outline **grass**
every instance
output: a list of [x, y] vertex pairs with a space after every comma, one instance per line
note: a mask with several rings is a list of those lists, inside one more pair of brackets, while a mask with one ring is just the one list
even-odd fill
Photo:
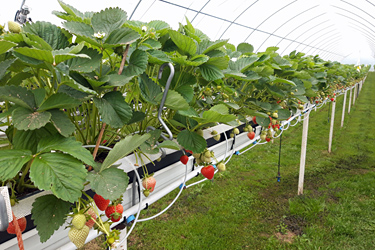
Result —
[[[346, 116], [344, 126], [340, 129], [343, 96], [337, 97], [332, 154], [327, 153], [328, 146], [329, 124], [328, 120], [329, 105], [311, 113], [309, 131], [304, 189], [304, 195], [297, 196], [297, 191], [302, 128], [300, 124], [284, 132], [283, 137], [281, 165], [281, 182], [276, 182], [279, 145], [279, 140], [255, 148], [240, 156], [234, 156], [227, 166], [227, 171], [216, 177], [213, 183], [207, 181], [184, 191], [175, 205], [165, 213], [156, 219], [138, 224], [128, 239], [128, 249], [296, 249], [372, 249], [375, 244], [375, 213], [374, 209], [375, 205], [375, 149], [373, 128], [375, 104], [372, 98], [375, 94], [375, 73], [370, 73], [358, 100]], [[176, 190], [142, 212], [141, 217], [147, 217], [158, 212], [173, 200], [178, 191]]]

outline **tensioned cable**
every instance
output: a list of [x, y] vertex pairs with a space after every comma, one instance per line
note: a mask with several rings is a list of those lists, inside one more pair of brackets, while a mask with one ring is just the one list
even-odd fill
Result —
[[[320, 35], [319, 38], [321, 38], [328, 34], [331, 34], [331, 36], [333, 35], [337, 35], [341, 34], [337, 32], [333, 34], [331, 33], [336, 30], [330, 30], [326, 32], [325, 33]], [[301, 51], [302, 51], [306, 49], [307, 49], [306, 45]], [[315, 46], [317, 46], [321, 41], [323, 41], [322, 39], [319, 43], [318, 41]], [[315, 39], [314, 42], [315, 42], [319, 39]], [[311, 50], [310, 48], [309, 52]]]
[[141, 20], [143, 17], [149, 10], [154, 4], [156, 1], [156, 0], [153, 1], [153, 2], [142, 15], [140, 18]]
[[[332, 35], [327, 37], [319, 42], [318, 42], [316, 46], [319, 44], [319, 46], [320, 46], [326, 42], [326, 40], [338, 39], [342, 39], [342, 37], [340, 33], [334, 33], [336, 34], [332, 34]], [[316, 49], [315, 48], [310, 48], [306, 53], [306, 54], [310, 54], [308, 53], [312, 50], [316, 51]]]
[[365, 21], [374, 27], [375, 27], [375, 25], [374, 25], [370, 22], [364, 18], [350, 11], [343, 8], [337, 6], [331, 5], [331, 6], [342, 10], [350, 13], [351, 14], [356, 16]]
[[[328, 49], [334, 49], [334, 47], [338, 45], [339, 42], [340, 44], [340, 40], [338, 40], [338, 41], [330, 43], [326, 45], [325, 46], [326, 49], [330, 48]], [[322, 57], [325, 53], [324, 51], [322, 54]], [[328, 56], [327, 54], [326, 56]]]
[[[310, 19], [299, 25], [295, 28], [290, 31], [286, 36], [285, 34], [285, 37], [289, 36], [289, 35], [304, 25], [312, 21], [321, 16], [325, 15], [327, 13], [323, 13]], [[284, 38], [280, 40], [276, 45], [277, 47], [284, 39]]]
[[[269, 16], [259, 24], [256, 28], [257, 29], [264, 23], [273, 16], [282, 10], [294, 3], [298, 1], [299, 0], [296, 0], [288, 4], [281, 8], [280, 8], [275, 12]], [[244, 41], [246, 42], [250, 36], [254, 33], [255, 30], [253, 30], [247, 37]]]
[[[272, 34], [272, 33], [257, 29], [253, 28], [249, 26], [238, 23], [233, 23], [235, 24], [241, 27], [242, 27], [256, 31], [266, 34]], [[231, 23], [231, 21], [217, 16], [202, 12], [200, 13], [203, 15], [204, 15], [220, 20]], [[164, 0], [158, 0], [161, 2], [171, 5], [181, 8], [186, 9], [188, 9], [188, 8], [184, 6], [180, 5]], [[310, 47], [314, 47], [313, 46], [305, 44], [302, 43], [294, 40], [293, 39], [285, 38], [285, 40], [292, 41], [296, 43]], [[273, 34], [272, 36], [280, 38], [282, 38], [283, 37]], [[194, 12], [198, 12], [198, 11], [193, 9], [189, 9], [190, 10]], [[340, 56], [343, 56], [339, 54], [337, 54]]]
[[[286, 24], [295, 18], [301, 15], [302, 14], [307, 12], [319, 6], [318, 5], [314, 6], [294, 16], [285, 22], [272, 32], [273, 35], [276, 32]], [[260, 49], [263, 45], [271, 36], [270, 34], [262, 43], [258, 48], [258, 50], [256, 52]]]
[[375, 19], [375, 17], [374, 17], [362, 9], [358, 7], [357, 6], [347, 2], [343, 0], [340, 0], [340, 1], [352, 6], [355, 8], [356, 8], [365, 13], [374, 19]]
[[220, 40], [225, 33], [232, 25], [234, 23], [235, 23], [236, 20], [242, 16], [242, 14], [243, 14], [256, 3], [260, 0], [257, 0], [249, 6], [231, 22], [221, 35], [219, 38]]
[[[324, 46], [325, 50], [326, 49], [334, 43], [336, 44], [336, 43], [340, 42], [342, 38], [341, 35], [340, 36], [333, 38], [329, 39], [331, 41], [327, 43], [324, 43], [320, 46]], [[316, 53], [316, 49], [315, 51], [311, 52], [311, 54], [312, 54]], [[321, 42], [328, 40], [328, 37], [327, 39], [326, 39]], [[324, 53], [326, 52], [322, 52], [322, 54]]]

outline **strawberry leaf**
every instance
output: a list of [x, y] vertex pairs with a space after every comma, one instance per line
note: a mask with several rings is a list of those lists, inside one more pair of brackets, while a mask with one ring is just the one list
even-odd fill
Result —
[[53, 195], [46, 195], [37, 198], [33, 204], [33, 207], [31, 212], [32, 216], [32, 220], [33, 220], [37, 230], [40, 237], [40, 242], [45, 242], [51, 237], [53, 233], [57, 230], [65, 223], [66, 217], [70, 210], [70, 203], [59, 199]]
[[125, 192], [128, 185], [129, 179], [128, 175], [122, 170], [114, 167], [112, 167], [96, 173], [92, 172], [88, 173], [87, 179], [90, 183], [91, 187], [95, 190], [96, 193], [102, 196], [106, 199], [115, 200], [119, 198]]
[[22, 107], [19, 107], [12, 112], [12, 116], [14, 124], [15, 127], [20, 130], [33, 130], [38, 129], [46, 125], [49, 121], [51, 117], [51, 113], [47, 112], [34, 112], [29, 110]]
[[183, 130], [178, 134], [177, 139], [178, 143], [183, 147], [188, 150], [190, 150], [194, 152], [195, 153], [202, 153], [207, 146], [207, 143], [205, 139], [201, 136], [194, 132], [187, 130]]
[[[9, 101], [14, 103], [22, 107], [30, 109], [30, 110], [36, 107], [36, 104], [34, 96], [32, 92], [23, 87], [19, 86], [2, 86], [4, 87], [0, 87], [0, 100]], [[1, 63], [0, 65], [0, 72], [1, 70]]]
[[32, 159], [32, 152], [28, 150], [22, 150], [10, 149], [8, 150], [0, 150], [0, 181], [5, 181], [12, 178], [16, 176], [16, 175], [22, 168], [25, 163]]
[[82, 162], [69, 155], [61, 153], [46, 153], [36, 157], [33, 162], [30, 169], [30, 178], [39, 189], [47, 190], [51, 190], [55, 196], [65, 201], [74, 202], [82, 195], [81, 191], [83, 190], [85, 179], [86, 181], [87, 171], [82, 163]]

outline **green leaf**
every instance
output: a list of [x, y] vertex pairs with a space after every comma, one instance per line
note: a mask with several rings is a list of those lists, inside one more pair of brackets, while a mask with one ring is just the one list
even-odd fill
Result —
[[157, 20], [153, 20], [148, 23], [147, 26], [151, 28], [154, 28], [157, 33], [160, 33], [160, 36], [165, 36], [163, 35], [167, 34], [169, 28], [170, 28], [169, 24], [163, 21]]
[[85, 54], [90, 57], [90, 59], [86, 58], [74, 58], [69, 60], [65, 62], [69, 67], [70, 70], [84, 73], [88, 73], [93, 71], [98, 68], [99, 68], [102, 58], [102, 54], [101, 54], [97, 51], [91, 48], [84, 47], [81, 51], [80, 53], [81, 53]]
[[68, 136], [73, 134], [75, 130], [75, 126], [63, 111], [56, 109], [52, 110], [48, 110], [51, 114], [51, 120], [56, 129], [59, 133], [65, 137], [69, 137]]
[[267, 84], [267, 86], [266, 84], [267, 88], [269, 91], [273, 96], [282, 98], [285, 97], [285, 93], [280, 89], [276, 86], [275, 85], [271, 85]]
[[203, 40], [199, 46], [199, 50], [200, 50], [204, 48], [204, 50], [203, 52], [199, 52], [199, 54], [207, 54], [209, 52], [219, 48], [227, 44], [229, 40], [230, 39], [226, 39], [222, 40], [217, 40], [213, 42], [209, 40]]
[[257, 116], [256, 119], [256, 120], [259, 125], [267, 128], [269, 125], [271, 121], [269, 117], [264, 118], [264, 117]]
[[125, 193], [129, 182], [129, 178], [127, 174], [122, 170], [117, 168], [112, 167], [104, 170], [98, 173], [90, 172], [87, 177], [87, 180], [90, 181], [90, 185], [95, 192], [100, 195], [106, 199], [115, 200]]
[[84, 18], [85, 17], [83, 13], [73, 7], [69, 5], [64, 3], [63, 1], [59, 0], [58, 1], [59, 3], [63, 10], [64, 10], [70, 15], [80, 17], [80, 18]]
[[33, 204], [33, 207], [31, 211], [32, 217], [31, 217], [36, 227], [41, 242], [46, 242], [53, 234], [57, 230], [65, 223], [67, 215], [70, 211], [71, 204], [68, 202], [59, 199], [53, 195], [49, 194], [36, 198]]
[[63, 108], [67, 109], [74, 108], [81, 104], [79, 100], [72, 97], [64, 93], [56, 93], [47, 98], [41, 105], [38, 110], [39, 111], [44, 111], [52, 109], [63, 109]]
[[111, 86], [116, 86], [120, 87], [125, 85], [125, 84], [129, 83], [129, 81], [134, 77], [129, 77], [122, 75], [115, 74], [111, 74], [106, 76], [108, 78], [108, 82], [107, 83]]
[[65, 48], [70, 45], [69, 44], [68, 38], [67, 38], [59, 27], [55, 25], [48, 22], [40, 21], [38, 21], [34, 23], [26, 23], [23, 28], [23, 31], [26, 32], [36, 35], [40, 37], [46, 42], [50, 45], [53, 50], [57, 50]]
[[194, 132], [187, 130], [183, 130], [178, 134], [177, 139], [178, 142], [182, 147], [195, 153], [201, 153], [206, 149], [207, 145], [207, 143], [205, 139], [201, 136]]
[[[187, 102], [178, 92], [173, 90], [169, 90], [165, 101], [164, 106], [174, 110], [186, 110], [189, 108], [189, 104]], [[155, 99], [160, 104], [164, 93], [161, 93], [157, 95]]]
[[3, 60], [5, 61], [0, 62], [0, 79], [2, 79], [6, 73], [8, 68], [18, 59], [15, 58], [13, 59]]
[[166, 62], [171, 62], [171, 60], [163, 51], [157, 50], [148, 50], [147, 52], [149, 60], [149, 63], [156, 64], [160, 65]]
[[180, 150], [180, 149], [179, 145], [175, 142], [173, 141], [167, 140], [165, 141], [164, 141], [157, 146], [157, 148], [166, 148], [174, 150]]
[[152, 135], [148, 134], [145, 134], [143, 135], [138, 135], [128, 136], [119, 142], [115, 144], [114, 148], [110, 151], [108, 155], [104, 161], [101, 167], [101, 171], [107, 169], [120, 159], [126, 156], [130, 153], [134, 151], [136, 149]]
[[254, 49], [254, 48], [251, 44], [245, 43], [240, 43], [239, 45], [238, 43], [237, 50], [238, 52], [239, 50], [242, 54], [253, 53]]
[[69, 154], [79, 160], [89, 165], [95, 165], [95, 161], [94, 161], [93, 157], [89, 151], [83, 147], [81, 142], [76, 141], [74, 137], [64, 137], [57, 135], [53, 136], [49, 136], [41, 139], [38, 145], [37, 151], [40, 153], [48, 153], [54, 150], [61, 151], [65, 153]]
[[96, 38], [94, 36], [94, 31], [92, 27], [88, 24], [83, 23], [79, 22], [71, 21], [69, 21], [62, 24], [68, 30], [79, 37], [81, 39], [91, 44], [96, 46], [101, 47], [101, 45], [100, 41]]
[[194, 92], [192, 87], [187, 85], [185, 85], [178, 87], [176, 90], [177, 92], [183, 96], [188, 103], [189, 103], [193, 100], [194, 96]]
[[21, 47], [19, 48], [14, 49], [14, 51], [20, 54], [37, 60], [46, 62], [50, 64], [52, 64], [54, 63], [54, 59], [52, 53], [52, 51], [37, 49], [38, 48], [34, 48]]
[[278, 120], [284, 120], [288, 119], [291, 115], [291, 114], [290, 110], [286, 109], [278, 109]]
[[222, 70], [228, 68], [229, 57], [228, 56], [224, 56], [222, 57], [212, 57], [208, 60], [207, 64], [213, 65]]
[[199, 66], [201, 73], [204, 79], [208, 81], [213, 81], [222, 78], [224, 78], [224, 75], [219, 68], [213, 65], [205, 64]]
[[49, 121], [51, 117], [51, 113], [47, 112], [34, 112], [28, 109], [22, 108], [24, 107], [20, 107], [16, 109], [15, 109], [12, 114], [13, 122], [15, 127], [20, 130], [32, 130], [40, 128], [46, 125]]
[[127, 15], [126, 12], [121, 9], [117, 7], [115, 8], [106, 8], [106, 9], [94, 14], [91, 19], [91, 24], [93, 28], [95, 33], [99, 32], [108, 35], [113, 31], [121, 27], [125, 23], [127, 19]]
[[115, 46], [125, 45], [130, 44], [136, 41], [140, 36], [137, 32], [129, 28], [119, 28], [117, 29], [112, 31], [109, 35], [105, 41], [104, 47], [107, 48], [111, 48]]
[[140, 150], [143, 152], [149, 154], [156, 154], [160, 151], [159, 150], [156, 145], [158, 140], [159, 139], [161, 134], [161, 130], [157, 129], [147, 132], [151, 135], [149, 139], [147, 140], [142, 144], [141, 143]]
[[126, 103], [124, 98], [121, 93], [122, 92], [116, 91], [106, 93], [101, 99], [94, 97], [94, 102], [98, 109], [103, 121], [108, 124], [114, 128], [119, 128], [123, 126], [131, 119], [132, 115], [132, 110], [130, 106]]
[[146, 73], [143, 73], [139, 78], [139, 85], [141, 92], [141, 96], [145, 101], [155, 105], [157, 105], [158, 102], [154, 99], [161, 93], [162, 93], [161, 87], [155, 83], [152, 79], [150, 79]]
[[275, 83], [282, 82], [280, 83], [285, 83], [292, 86], [296, 86], [296, 85], [293, 81], [280, 78], [276, 78], [273, 82]]
[[17, 45], [18, 44], [9, 41], [1, 40], [0, 41], [0, 54], [2, 54], [9, 51], [9, 50]]
[[187, 59], [187, 56], [182, 56], [176, 53], [177, 55], [178, 56], [174, 57], [171, 58], [173, 62], [177, 63], [183, 66], [198, 66], [203, 64], [209, 60], [209, 57], [205, 55], [197, 55], [191, 58], [192, 59]]
[[234, 65], [234, 70], [239, 71], [243, 73], [251, 66], [254, 65], [252, 64], [258, 60], [258, 57], [255, 55], [253, 55], [248, 57], [243, 57], [237, 60]]
[[17, 131], [14, 136], [12, 142], [14, 148], [17, 149], [24, 149], [31, 150], [32, 153], [35, 154], [37, 153], [37, 146], [40, 140], [44, 137], [50, 137], [57, 133], [56, 129], [54, 128], [52, 124], [48, 123], [46, 126], [39, 129], [31, 130], [17, 130]]
[[81, 161], [80, 161], [69, 155], [61, 153], [46, 153], [36, 157], [33, 162], [30, 169], [30, 178], [39, 189], [50, 190], [59, 198], [66, 201], [73, 202], [77, 201], [79, 197], [81, 197], [84, 185], [83, 185], [86, 179], [87, 171]]
[[132, 117], [127, 123], [127, 125], [130, 125], [131, 124], [140, 122], [144, 120], [146, 116], [146, 114], [140, 111], [133, 111]]
[[143, 73], [146, 69], [148, 64], [148, 54], [144, 51], [137, 49], [131, 55], [129, 60], [129, 64], [124, 70], [124, 75], [129, 77], [139, 75]]
[[8, 81], [7, 85], [13, 85], [17, 86], [22, 84], [23, 80], [25, 80], [30, 78], [34, 75], [28, 72], [19, 72], [21, 73], [17, 73], [17, 74], [12, 76], [12, 78]]
[[197, 51], [197, 47], [193, 39], [178, 32], [170, 29], [169, 34], [172, 40], [180, 50], [187, 54], [191, 55], [191, 56], [195, 55], [196, 51]]
[[32, 152], [28, 150], [27, 150], [5, 149], [4, 150], [0, 150], [0, 181], [5, 181], [15, 177], [17, 173], [21, 170], [24, 164], [25, 164], [32, 159]]

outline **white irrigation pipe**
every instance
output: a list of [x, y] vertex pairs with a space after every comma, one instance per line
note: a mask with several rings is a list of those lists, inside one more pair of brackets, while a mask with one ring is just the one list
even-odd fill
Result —
[[352, 98], [352, 88], [349, 89], [350, 92], [348, 104], [348, 114], [349, 114], [351, 110], [351, 106], [352, 100], [351, 102]]
[[306, 154], [307, 142], [308, 133], [309, 117], [309, 113], [308, 113], [306, 118], [303, 123], [302, 141], [301, 146], [301, 150], [300, 169], [299, 175], [298, 190], [298, 195], [303, 194], [304, 175], [305, 169]]
[[329, 139], [328, 152], [331, 153], [332, 142], [333, 136], [334, 123], [335, 113], [336, 101], [335, 103], [336, 98], [332, 103], [331, 119], [330, 126]]

